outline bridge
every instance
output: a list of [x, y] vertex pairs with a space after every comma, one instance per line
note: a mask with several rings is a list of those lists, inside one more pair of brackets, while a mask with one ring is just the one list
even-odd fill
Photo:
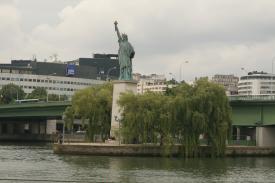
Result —
[[248, 140], [255, 141], [257, 146], [275, 146], [275, 95], [256, 95], [254, 96], [230, 96], [229, 98], [230, 104], [232, 108], [232, 123], [233, 121], [232, 131], [233, 139], [237, 141], [246, 141]]
[[0, 120], [3, 119], [25, 118], [41, 118], [45, 119], [56, 118], [61, 118], [64, 111], [65, 111], [66, 107], [71, 105], [71, 103], [69, 102], [38, 102], [36, 103], [26, 103], [18, 104], [0, 105]]
[[47, 141], [51, 140], [51, 136], [56, 132], [56, 130], [62, 131], [63, 127], [62, 115], [66, 108], [72, 104], [69, 102], [38, 102], [36, 103], [14, 104], [4, 105], [0, 105], [0, 140], [36, 140]]
[[[230, 96], [229, 99], [232, 110], [232, 138], [237, 142], [247, 141], [254, 142], [259, 146], [275, 146], [275, 96], [266, 96], [263, 95], [259, 96]], [[72, 104], [69, 102], [50, 102], [48, 103], [44, 102], [42, 103], [16, 104], [4, 105], [0, 105], [0, 140], [2, 135], [15, 134], [33, 134], [39, 135], [48, 134], [56, 133], [56, 130], [62, 131], [63, 124], [62, 117], [66, 107]]]

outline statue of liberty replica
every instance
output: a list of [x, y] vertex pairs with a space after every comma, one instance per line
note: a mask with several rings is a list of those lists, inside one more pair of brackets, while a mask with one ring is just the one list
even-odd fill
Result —
[[118, 28], [118, 22], [116, 21], [114, 22], [115, 26], [115, 30], [117, 34], [118, 38], [119, 48], [118, 53], [118, 57], [120, 68], [120, 73], [119, 80], [132, 80], [132, 58], [134, 57], [135, 53], [133, 46], [128, 42], [128, 37], [125, 33], [121, 35]]
[[120, 73], [119, 80], [115, 81], [113, 81], [113, 93], [112, 110], [111, 129], [110, 133], [111, 137], [113, 137], [120, 143], [121, 139], [120, 138], [119, 127], [121, 116], [121, 110], [119, 106], [118, 105], [118, 101], [121, 94], [122, 93], [129, 92], [137, 93], [137, 81], [134, 81], [132, 75], [132, 58], [134, 57], [135, 53], [135, 52], [132, 45], [128, 42], [128, 38], [126, 34], [120, 34], [117, 21], [114, 22], [116, 32], [118, 37], [119, 48], [118, 53], [118, 57], [120, 68]]

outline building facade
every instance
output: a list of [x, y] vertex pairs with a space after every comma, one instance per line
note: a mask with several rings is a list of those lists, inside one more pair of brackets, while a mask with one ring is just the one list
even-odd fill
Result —
[[238, 85], [238, 91], [239, 95], [274, 95], [275, 93], [275, 75], [273, 74], [269, 74], [264, 72], [260, 72], [254, 71], [252, 72], [250, 72], [246, 75], [241, 77], [239, 82]]
[[239, 78], [237, 76], [231, 75], [225, 75], [217, 74], [212, 77], [212, 82], [216, 83], [223, 86], [225, 88], [227, 96], [228, 95], [237, 95], [238, 93], [238, 84]]
[[148, 91], [156, 92], [160, 92], [161, 93], [165, 92], [167, 88], [171, 88], [175, 86], [176, 85], [168, 84], [166, 80], [165, 75], [159, 75], [155, 74], [147, 75], [142, 75], [138, 73], [134, 73], [136, 74], [133, 74], [133, 79], [138, 81], [137, 88], [137, 93], [142, 94]]
[[12, 60], [10, 64], [0, 64], [0, 88], [5, 85], [12, 83], [19, 86], [23, 89], [26, 94], [31, 93], [35, 88], [40, 87], [45, 88], [49, 94], [64, 95], [68, 96], [69, 98], [73, 95], [75, 91], [91, 86], [101, 84], [105, 82], [107, 78], [117, 79], [119, 75], [119, 65], [118, 60], [116, 55], [107, 54], [95, 54], [93, 58], [80, 58], [73, 61], [53, 63], [54, 62], [39, 62], [36, 60]]

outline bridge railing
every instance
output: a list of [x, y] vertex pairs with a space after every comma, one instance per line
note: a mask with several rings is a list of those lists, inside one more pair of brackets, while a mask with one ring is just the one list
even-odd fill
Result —
[[235, 135], [231, 137], [232, 138], [228, 140], [228, 145], [229, 145], [233, 146], [231, 145], [247, 146], [256, 146], [256, 140], [252, 139], [251, 140], [251, 136], [244, 135], [236, 136]]
[[275, 101], [275, 95], [231, 95], [233, 96], [228, 96], [229, 101]]
[[[250, 136], [248, 136], [242, 135], [238, 137], [238, 138], [237, 140], [237, 136], [233, 136], [227, 141], [229, 146], [256, 146], [256, 140], [250, 138]], [[199, 141], [200, 145], [208, 145], [208, 140], [206, 139], [200, 139]]]

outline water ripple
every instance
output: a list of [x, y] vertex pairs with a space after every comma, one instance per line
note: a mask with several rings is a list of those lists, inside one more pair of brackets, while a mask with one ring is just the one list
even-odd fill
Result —
[[0, 144], [0, 182], [133, 182], [146, 183], [144, 182], [158, 183], [167, 182], [171, 183], [182, 182], [223, 182], [227, 183], [232, 182], [273, 182], [275, 179], [275, 158], [247, 158], [189, 159], [174, 158], [122, 157], [79, 156], [61, 155], [52, 154], [51, 144]]

